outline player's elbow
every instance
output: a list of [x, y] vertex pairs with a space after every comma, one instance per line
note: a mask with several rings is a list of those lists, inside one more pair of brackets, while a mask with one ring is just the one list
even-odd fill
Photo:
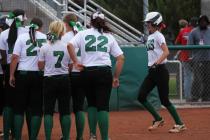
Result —
[[124, 63], [125, 57], [123, 54], [116, 57], [117, 62], [118, 61], [123, 61]]

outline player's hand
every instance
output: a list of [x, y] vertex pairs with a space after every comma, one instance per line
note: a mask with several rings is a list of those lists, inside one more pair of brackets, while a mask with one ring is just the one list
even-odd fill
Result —
[[10, 78], [9, 82], [10, 86], [15, 87], [15, 77], [14, 76], [10, 76]]
[[82, 71], [84, 70], [84, 66], [82, 64], [76, 63], [74, 65], [77, 70]]
[[69, 64], [68, 66], [69, 68], [69, 72], [71, 72], [73, 68], [73, 64]]
[[114, 77], [113, 80], [112, 84], [113, 88], [115, 88], [119, 87], [120, 83], [119, 85], [119, 79]]

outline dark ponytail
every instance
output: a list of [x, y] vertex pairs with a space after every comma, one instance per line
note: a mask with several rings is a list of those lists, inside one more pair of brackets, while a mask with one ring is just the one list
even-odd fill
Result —
[[13, 50], [14, 45], [17, 39], [17, 36], [18, 32], [17, 34], [17, 29], [15, 20], [14, 20], [10, 27], [9, 32], [8, 39], [7, 39], [9, 50]]
[[37, 18], [33, 18], [30, 23], [29, 32], [30, 39], [33, 45], [36, 46], [37, 46], [36, 38], [35, 35], [35, 31], [43, 26], [43, 23], [41, 19]]
[[20, 15], [24, 16], [25, 15], [25, 11], [21, 9], [17, 9], [13, 11], [12, 14], [14, 15], [14, 20], [10, 27], [7, 41], [8, 43], [9, 50], [13, 50], [14, 45], [17, 39], [18, 34], [18, 30], [16, 24], [16, 23], [18, 19], [15, 18], [16, 17]]
[[[98, 29], [98, 32], [103, 33], [103, 32], [106, 33], [111, 32], [110, 28], [107, 26], [105, 21], [104, 16], [102, 13], [98, 12], [94, 13], [91, 17], [91, 24], [94, 28]], [[101, 16], [103, 17], [100, 17]]]

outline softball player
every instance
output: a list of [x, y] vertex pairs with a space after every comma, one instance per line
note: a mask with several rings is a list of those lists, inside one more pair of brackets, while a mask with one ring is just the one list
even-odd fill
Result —
[[[1, 62], [0, 64], [0, 95], [1, 93], [0, 98], [0, 116], [2, 113], [3, 109], [3, 105], [4, 99], [3, 101], [4, 87], [3, 83], [4, 79], [3, 70], [2, 71]], [[1, 53], [0, 56], [0, 61], [2, 57], [1, 58]]]
[[[3, 81], [4, 83], [4, 76], [2, 68], [1, 63], [0, 63], [0, 116], [2, 116], [4, 101], [4, 86]], [[8, 26], [5, 21], [6, 21], [6, 17], [5, 16], [1, 16], [0, 21], [0, 33], [5, 30], [8, 29]], [[0, 130], [0, 137], [3, 137], [3, 132], [4, 131]], [[0, 62], [1, 62], [2, 56], [1, 58], [1, 54], [0, 52]]]
[[157, 86], [158, 91], [160, 99], [162, 105], [164, 105], [172, 116], [176, 123], [173, 128], [169, 130], [169, 132], [174, 133], [180, 132], [186, 129], [185, 125], [183, 123], [180, 119], [179, 115], [178, 115], [176, 110], [172, 103], [169, 100], [168, 93], [169, 95], [169, 74], [167, 69], [166, 68], [165, 64], [167, 61], [167, 56], [169, 55], [169, 51], [167, 46], [165, 40], [164, 36], [159, 32], [159, 27], [161, 26], [162, 22], [162, 17], [160, 13], [156, 12], [151, 12], [146, 15], [146, 19], [144, 20], [147, 24], [147, 28], [150, 34], [148, 37], [147, 43], [146, 44], [148, 56], [148, 62], [149, 72], [142, 84], [139, 93], [138, 101], [151, 113], [155, 120], [154, 120], [152, 125], [148, 128], [150, 131], [156, 129], [164, 124], [164, 120], [163, 119], [155, 110], [150, 104], [147, 100], [147, 97], [151, 90], [156, 86]]
[[[73, 110], [75, 115], [75, 119], [77, 134], [77, 140], [83, 140], [83, 134], [85, 122], [85, 117], [84, 110], [83, 105], [84, 107], [84, 102], [85, 96], [84, 91], [82, 87], [82, 81], [81, 72], [79, 72], [74, 66], [71, 72], [70, 71], [71, 86], [72, 96], [73, 106]], [[75, 29], [75, 25], [77, 21], [77, 19], [76, 15], [72, 14], [69, 14], [65, 16], [63, 21], [64, 21], [66, 28], [66, 32], [62, 38], [62, 42], [63, 41], [67, 43], [72, 39], [77, 32], [79, 30]], [[78, 60], [80, 60], [80, 56], [79, 49], [75, 49], [75, 52], [77, 55]]]
[[[109, 116], [109, 102], [112, 86], [112, 81], [114, 87], [119, 86], [119, 76], [121, 72], [124, 61], [124, 57], [122, 51], [118, 45], [115, 39], [110, 32], [109, 28], [105, 25], [104, 14], [99, 12], [95, 12], [91, 17], [91, 22], [92, 28], [84, 31], [80, 31], [70, 42], [68, 46], [69, 51], [72, 46], [81, 50], [81, 62], [84, 66], [84, 70], [82, 72], [82, 76], [85, 82], [84, 83], [88, 105], [88, 118], [90, 130], [90, 139], [95, 140], [96, 130], [96, 126], [97, 122], [98, 122], [102, 140], [108, 140]], [[114, 78], [112, 77], [111, 66], [110, 54], [114, 56], [117, 60], [116, 64], [116, 68], [114, 74]]]
[[[68, 54], [67, 48], [67, 44], [61, 41], [61, 37], [64, 33], [64, 26], [63, 22], [59, 21], [55, 21], [50, 24], [49, 29], [48, 38], [49, 42], [43, 46], [40, 50], [40, 55], [38, 64], [40, 69], [44, 69], [43, 93], [44, 95], [44, 120], [45, 132], [46, 140], [50, 140], [51, 138], [51, 133], [53, 125], [53, 116], [56, 98], [58, 101], [58, 103], [60, 118], [61, 127], [63, 136], [63, 140], [69, 140], [70, 136], [70, 122], [71, 124], [70, 115], [70, 86], [69, 69], [68, 65], [70, 64], [70, 58]], [[72, 59], [75, 63], [77, 61], [76, 56], [72, 57]]]
[[13, 112], [12, 107], [13, 109], [14, 96], [15, 88], [11, 87], [9, 84], [9, 66], [11, 58], [11, 55], [13, 51], [13, 48], [17, 38], [20, 34], [28, 32], [28, 30], [27, 29], [23, 27], [24, 20], [26, 20], [25, 11], [24, 11], [20, 9], [17, 9], [12, 12], [9, 15], [6, 21], [9, 24], [10, 28], [2, 32], [0, 36], [0, 52], [2, 56], [2, 63], [5, 68], [5, 98], [4, 96], [5, 105], [3, 111], [3, 115], [4, 135], [4, 140], [8, 140], [9, 138], [10, 131], [12, 127], [13, 123]]
[[[4, 94], [4, 85], [3, 84], [4, 80], [4, 76], [3, 71], [1, 66], [1, 62], [0, 65], [0, 116], [1, 116], [3, 111], [3, 107], [4, 103], [3, 104], [4, 100], [3, 98]], [[3, 135], [3, 133], [1, 129], [0, 130], [0, 137], [4, 136]], [[1, 53], [0, 55], [0, 61], [1, 59]]]
[[[11, 59], [10, 70], [10, 86], [16, 86], [16, 90], [14, 104], [15, 102], [14, 110], [15, 118], [14, 116], [15, 138], [17, 140], [21, 140], [22, 129], [24, 121], [24, 111], [25, 113], [29, 107], [32, 115], [30, 126], [31, 124], [30, 135], [30, 140], [36, 140], [41, 125], [42, 107], [43, 96], [42, 93], [42, 76], [43, 78], [42, 72], [39, 71], [38, 65], [39, 51], [41, 47], [46, 41], [46, 35], [40, 32], [42, 28], [43, 22], [38, 18], [33, 18], [30, 24], [29, 33], [25, 33], [20, 35], [17, 40], [14, 47], [13, 54]], [[15, 76], [15, 71], [18, 63], [17, 76]]]

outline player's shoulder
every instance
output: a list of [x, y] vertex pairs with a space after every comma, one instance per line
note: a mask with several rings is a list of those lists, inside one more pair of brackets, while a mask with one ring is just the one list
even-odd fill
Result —
[[76, 34], [80, 34], [82, 35], [85, 34], [83, 35], [90, 34], [95, 34], [95, 32], [94, 28], [89, 28], [82, 31], [80, 31]]
[[44, 43], [40, 49], [42, 51], [46, 51], [49, 47], [50, 49], [50, 45], [49, 42], [45, 42], [47, 43]]
[[18, 34], [28, 33], [29, 31], [30, 30], [26, 27], [19, 27], [18, 30]]
[[74, 36], [74, 35], [73, 31], [71, 31], [66, 33], [62, 36], [61, 40], [65, 42], [69, 42]]
[[163, 36], [163, 35], [160, 31], [156, 31], [154, 34], [157, 36]]
[[8, 37], [9, 31], [9, 29], [5, 29], [7, 30], [2, 31], [0, 35], [2, 37]]
[[17, 39], [19, 41], [21, 41], [26, 42], [30, 37], [29, 38], [29, 33], [23, 33], [19, 35]]
[[101, 35], [104, 36], [105, 36], [111, 39], [115, 39], [114, 35], [110, 32], [105, 32]]
[[161, 31], [156, 31], [154, 35], [158, 38], [165, 38], [163, 34], [164, 33], [159, 32]]
[[39, 31], [37, 31], [37, 37], [46, 39], [47, 37], [47, 35]]
[[58, 43], [57, 46], [59, 47], [60, 46], [64, 48], [68, 48], [67, 47], [68, 42], [65, 42], [61, 40], [60, 40], [56, 43]]
[[47, 46], [53, 49], [60, 49], [66, 47], [67, 49], [67, 42], [65, 42], [61, 40], [58, 40], [53, 43], [49, 43], [49, 41], [46, 46]]

